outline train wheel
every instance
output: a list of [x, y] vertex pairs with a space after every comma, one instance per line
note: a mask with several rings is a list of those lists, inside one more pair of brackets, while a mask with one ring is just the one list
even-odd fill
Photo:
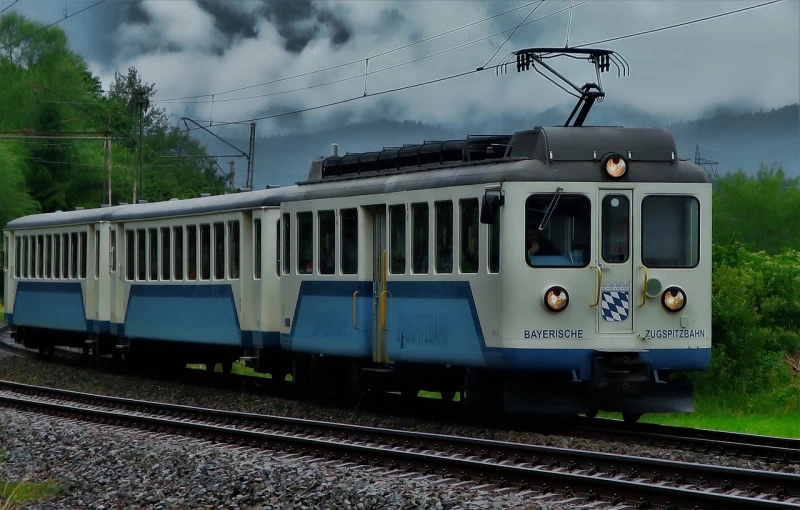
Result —
[[623, 420], [627, 423], [634, 423], [638, 421], [641, 417], [643, 413], [622, 413]]
[[586, 418], [592, 419], [596, 417], [598, 415], [598, 411], [596, 410], [592, 410], [585, 413]]
[[441, 396], [441, 400], [446, 401], [451, 401], [455, 398], [456, 392], [455, 390], [444, 390], [440, 392]]
[[222, 372], [227, 375], [231, 374], [233, 362], [231, 361], [224, 361], [221, 363], [222, 367]]
[[213, 373], [216, 367], [216, 362], [214, 362], [210, 360], [207, 360], [205, 364], [206, 371], [209, 373]]

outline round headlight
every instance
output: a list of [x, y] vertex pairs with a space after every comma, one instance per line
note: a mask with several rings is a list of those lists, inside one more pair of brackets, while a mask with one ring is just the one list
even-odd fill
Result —
[[627, 169], [627, 165], [625, 160], [619, 155], [611, 155], [605, 160], [604, 167], [605, 171], [610, 177], [615, 178], [620, 178], [626, 173]]
[[566, 290], [558, 285], [550, 288], [545, 292], [544, 299], [544, 304], [547, 309], [553, 312], [558, 312], [562, 311], [567, 307], [569, 300], [569, 296]]
[[686, 296], [683, 290], [677, 287], [670, 287], [664, 291], [662, 298], [662, 304], [669, 312], [677, 312], [683, 309], [686, 303]]

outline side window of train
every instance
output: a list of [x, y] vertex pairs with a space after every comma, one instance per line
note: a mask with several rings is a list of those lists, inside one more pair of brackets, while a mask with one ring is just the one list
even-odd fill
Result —
[[200, 224], [200, 256], [201, 262], [200, 266], [201, 270], [200, 279], [205, 280], [210, 280], [211, 276], [211, 226], [208, 224]]
[[340, 211], [341, 239], [341, 274], [356, 274], [358, 271], [358, 211], [355, 207], [351, 209], [344, 209]]
[[228, 222], [228, 267], [229, 279], [239, 279], [240, 274], [240, 222], [237, 220]]
[[52, 248], [52, 235], [46, 235], [45, 238], [46, 247], [45, 252], [45, 278], [51, 279], [52, 275], [52, 257], [53, 253]]
[[[254, 222], [253, 234], [254, 240], [254, 253], [253, 257], [254, 279], [261, 279], [262, 249], [262, 224], [260, 219], [255, 219]], [[278, 252], [278, 258], [280, 253], [280, 248], [278, 245], [277, 252]], [[280, 267], [280, 263], [278, 261], [278, 267]], [[278, 243], [280, 239], [278, 235]]]
[[126, 270], [126, 280], [134, 280], [135, 276], [135, 253], [136, 255], [134, 232], [133, 230], [125, 230], [125, 240], [126, 258], [125, 262]]
[[158, 229], [154, 228], [150, 228], [148, 231], [148, 242], [149, 264], [149, 280], [158, 280], [159, 273], [158, 270], [158, 257], [159, 253], [158, 238]]
[[526, 260], [531, 267], [585, 267], [590, 261], [591, 202], [587, 196], [575, 194], [559, 194], [548, 193], [529, 195], [525, 205], [525, 234], [524, 243]]
[[[53, 245], [54, 256], [53, 277], [57, 279], [61, 278], [61, 234], [54, 234], [53, 239], [54, 247]], [[19, 248], [19, 245], [16, 246]]]
[[297, 256], [298, 263], [297, 270], [298, 274], [313, 274], [313, 250], [314, 246], [313, 233], [313, 214], [310, 212], [297, 213]]
[[411, 205], [412, 225], [412, 272], [416, 274], [424, 274], [428, 273], [429, 261], [429, 208], [427, 203], [416, 203]]
[[[95, 279], [100, 277], [100, 233], [98, 230], [95, 230], [94, 235], [94, 248], [95, 256], [94, 266]], [[48, 245], [48, 254], [50, 250], [49, 242]]]
[[435, 272], [444, 274], [452, 273], [453, 267], [453, 205], [452, 201], [443, 201], [439, 202], [435, 202], [436, 220], [435, 226], [436, 238], [436, 263]]
[[287, 213], [283, 213], [283, 226], [282, 230], [283, 234], [283, 274], [289, 274], [291, 270], [290, 271], [291, 237], [290, 233], [291, 231], [291, 215]]
[[390, 274], [404, 274], [406, 270], [406, 237], [405, 204], [393, 205], [389, 207], [390, 221]]
[[70, 253], [69, 234], [64, 233], [61, 237], [62, 239], [62, 268], [61, 277], [65, 279], [69, 278], [69, 255]]
[[223, 222], [214, 223], [214, 279], [224, 279], [225, 275], [225, 226]]
[[74, 232], [70, 234], [71, 250], [71, 278], [76, 279], [78, 278], [78, 269], [80, 253], [79, 248], [79, 242], [77, 233]]
[[479, 202], [477, 198], [465, 199], [460, 201], [460, 270], [463, 273], [478, 273], [480, 248], [479, 235]]
[[319, 270], [320, 274], [334, 274], [336, 266], [336, 249], [335, 240], [336, 236], [335, 219], [335, 211], [329, 210], [327, 211], [321, 211], [318, 213], [319, 245]]
[[184, 279], [184, 232], [182, 226], [173, 227], [173, 261], [174, 259], [173, 268], [173, 279], [179, 281]]
[[[110, 236], [110, 273], [116, 273], [117, 265], [117, 254], [116, 231], [111, 229]], [[56, 254], [58, 250], [58, 240], [56, 237]]]
[[137, 269], [136, 280], [142, 281], [146, 279], [146, 262], [147, 258], [146, 247], [146, 231], [143, 229], [137, 229], [136, 234], [137, 263], [136, 265]]
[[22, 238], [16, 236], [15, 241], [15, 265], [14, 274], [16, 278], [20, 278], [21, 274], [21, 266], [23, 265], [22, 258]]
[[170, 227], [161, 227], [161, 279], [168, 281], [171, 279], [171, 234]]
[[22, 269], [22, 277], [27, 279], [29, 272], [28, 273], [29, 267], [29, 245], [28, 236], [24, 236], [22, 240], [23, 241], [22, 246], [23, 246], [22, 257], [22, 263], [21, 261]]
[[699, 263], [700, 251], [700, 225], [699, 202], [695, 196], [647, 196], [642, 201], [642, 261], [645, 266], [652, 268], [693, 268]]
[[281, 273], [282, 261], [283, 260], [282, 256], [283, 250], [282, 252], [281, 226], [281, 219], [276, 220], [276, 275], [280, 277]]
[[44, 236], [40, 235], [37, 238], [37, 246], [36, 250], [37, 256], [37, 273], [36, 271], [37, 278], [43, 278], [44, 274]]
[[80, 242], [80, 257], [79, 278], [84, 279], [87, 277], [87, 270], [88, 248], [88, 240], [87, 242], [88, 234], [85, 232], [80, 232], [79, 236]]
[[187, 255], [186, 262], [187, 270], [186, 274], [187, 280], [197, 280], [198, 256], [197, 243], [198, 239], [197, 234], [197, 225], [190, 225], [186, 227], [186, 239]]

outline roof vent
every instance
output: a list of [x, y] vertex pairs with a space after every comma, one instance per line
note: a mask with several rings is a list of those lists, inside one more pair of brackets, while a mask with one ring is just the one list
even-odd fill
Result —
[[84, 207], [79, 207], [81, 206], [77, 207], [76, 206], [75, 210], [78, 211], [84, 210]]
[[237, 193], [240, 193], [252, 191], [251, 188], [244, 187], [246, 188], [237, 188]]
[[169, 201], [176, 201], [180, 200], [176, 198], [173, 198], [169, 199]]
[[200, 196], [202, 198], [210, 197], [211, 196], [210, 193], [201, 193]]
[[148, 202], [147, 200], [139, 199], [137, 203], [142, 204], [147, 204]]
[[127, 202], [120, 202], [119, 205], [129, 205], [129, 203]]
[[106, 208], [110, 207], [110, 204], [101, 204], [100, 207], [102, 208]]
[[279, 185], [267, 185], [266, 184], [265, 189], [273, 189], [278, 188], [281, 186]]
[[331, 156], [338, 156], [338, 150], [339, 146], [337, 143], [333, 143], [332, 145], [331, 143]]

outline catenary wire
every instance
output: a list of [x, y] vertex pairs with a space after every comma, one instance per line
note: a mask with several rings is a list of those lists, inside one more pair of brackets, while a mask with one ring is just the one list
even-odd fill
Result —
[[23, 36], [12, 42], [0, 47], [0, 51], [5, 50], [6, 48], [15, 46], [19, 43], [65, 20], [75, 16], [107, 1], [108, 0], [98, 0], [98, 1], [90, 5], [71, 14], [69, 14], [49, 24], [30, 34]]

